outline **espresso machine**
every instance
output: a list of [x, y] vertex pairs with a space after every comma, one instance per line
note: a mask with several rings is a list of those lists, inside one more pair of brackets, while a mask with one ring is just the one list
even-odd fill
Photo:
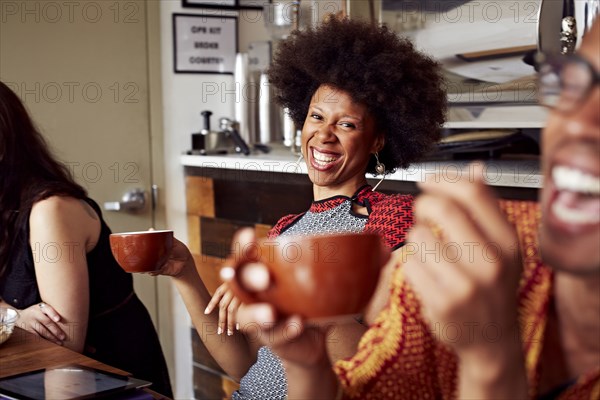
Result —
[[192, 134], [192, 149], [191, 154], [209, 155], [222, 154], [226, 154], [231, 152], [240, 153], [246, 155], [250, 154], [250, 149], [246, 141], [240, 135], [237, 129], [236, 123], [232, 120], [224, 117], [219, 119], [219, 131], [211, 131], [210, 124], [211, 111], [206, 110], [201, 112], [203, 119], [203, 127], [200, 132]]

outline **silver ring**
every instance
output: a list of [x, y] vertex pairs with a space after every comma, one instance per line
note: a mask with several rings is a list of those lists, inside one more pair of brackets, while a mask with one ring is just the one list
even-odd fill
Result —
[[41, 302], [37, 305], [42, 309], [44, 308], [46, 304], [43, 302]]

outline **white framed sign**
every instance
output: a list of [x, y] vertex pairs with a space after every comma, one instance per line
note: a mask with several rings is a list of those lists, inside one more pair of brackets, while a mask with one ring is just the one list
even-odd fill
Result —
[[174, 60], [174, 73], [208, 73], [233, 74], [235, 66], [235, 59], [237, 51], [237, 16], [212, 16], [193, 14], [173, 14]]

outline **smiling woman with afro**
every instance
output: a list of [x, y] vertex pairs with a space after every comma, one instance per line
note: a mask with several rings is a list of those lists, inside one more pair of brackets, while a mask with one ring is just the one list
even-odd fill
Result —
[[[281, 236], [364, 233], [378, 234], [391, 252], [404, 246], [407, 231], [413, 224], [412, 214], [413, 198], [409, 195], [379, 193], [367, 183], [366, 173], [388, 173], [399, 167], [406, 167], [424, 155], [438, 138], [444, 119], [446, 100], [438, 64], [416, 51], [410, 42], [383, 28], [356, 21], [331, 19], [318, 27], [295, 31], [281, 43], [268, 73], [271, 84], [276, 90], [276, 98], [289, 112], [296, 125], [302, 128], [302, 151], [313, 188], [313, 202], [305, 213], [283, 216], [269, 232], [270, 239]], [[243, 357], [237, 356], [223, 368], [230, 376], [241, 377], [239, 390], [233, 393], [232, 400], [255, 399], [286, 399], [288, 389], [284, 364], [268, 346], [273, 344], [254, 338]], [[327, 356], [319, 357], [319, 361], [335, 362], [354, 356], [360, 338], [368, 329], [362, 318], [350, 319], [335, 324], [322, 348], [327, 348]], [[234, 326], [239, 302], [225, 285], [214, 293], [211, 304], [219, 304], [219, 326]], [[389, 280], [392, 270], [388, 267], [382, 275], [373, 302], [375, 309], [386, 303], [389, 296]], [[342, 273], [329, 276], [340, 283], [340, 303], [346, 302], [343, 283], [355, 278], [353, 270], [367, 267], [358, 261]], [[221, 344], [211, 352], [222, 359], [226, 348]], [[290, 264], [290, 271], [302, 276], [302, 268]], [[307, 352], [306, 365], [312, 364], [312, 350]], [[256, 343], [266, 346], [255, 351]]]
[[[412, 43], [384, 27], [376, 28], [364, 22], [346, 19], [340, 20], [332, 19], [316, 28], [296, 31], [286, 40], [281, 43], [269, 72], [270, 83], [278, 90], [276, 99], [283, 106], [289, 109], [290, 116], [298, 127], [303, 127], [311, 98], [320, 85], [327, 84], [347, 92], [355, 102], [364, 104], [375, 118], [377, 130], [384, 133], [385, 145], [379, 153], [379, 159], [391, 172], [398, 167], [406, 167], [424, 155], [439, 138], [441, 128], [445, 120], [446, 98], [438, 63], [415, 50]], [[369, 163], [367, 171], [374, 174], [375, 161], [374, 156]]]

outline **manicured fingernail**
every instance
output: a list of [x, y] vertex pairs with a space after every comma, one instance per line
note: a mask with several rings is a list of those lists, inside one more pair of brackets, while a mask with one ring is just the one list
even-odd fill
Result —
[[57, 322], [61, 319], [57, 316], [56, 316], [52, 319]]
[[240, 324], [238, 323], [236, 323], [236, 330], [238, 330], [239, 332], [240, 328]]
[[204, 314], [209, 314], [210, 312], [208, 305], [204, 311]]
[[234, 268], [227, 266], [220, 269], [220, 278], [224, 281], [228, 281], [232, 280], [235, 275], [235, 271]]
[[227, 335], [230, 336], [232, 336], [233, 335], [233, 331], [229, 329], [227, 331]]
[[254, 229], [250, 228], [242, 228], [239, 232], [238, 239], [240, 243], [244, 245], [253, 242], [255, 239], [255, 233]]
[[67, 337], [63, 334], [64, 335], [60, 335], [61, 342], [62, 340], [63, 342], [66, 338]]
[[218, 335], [221, 335], [223, 331], [221, 327], [218, 327], [217, 332]]

